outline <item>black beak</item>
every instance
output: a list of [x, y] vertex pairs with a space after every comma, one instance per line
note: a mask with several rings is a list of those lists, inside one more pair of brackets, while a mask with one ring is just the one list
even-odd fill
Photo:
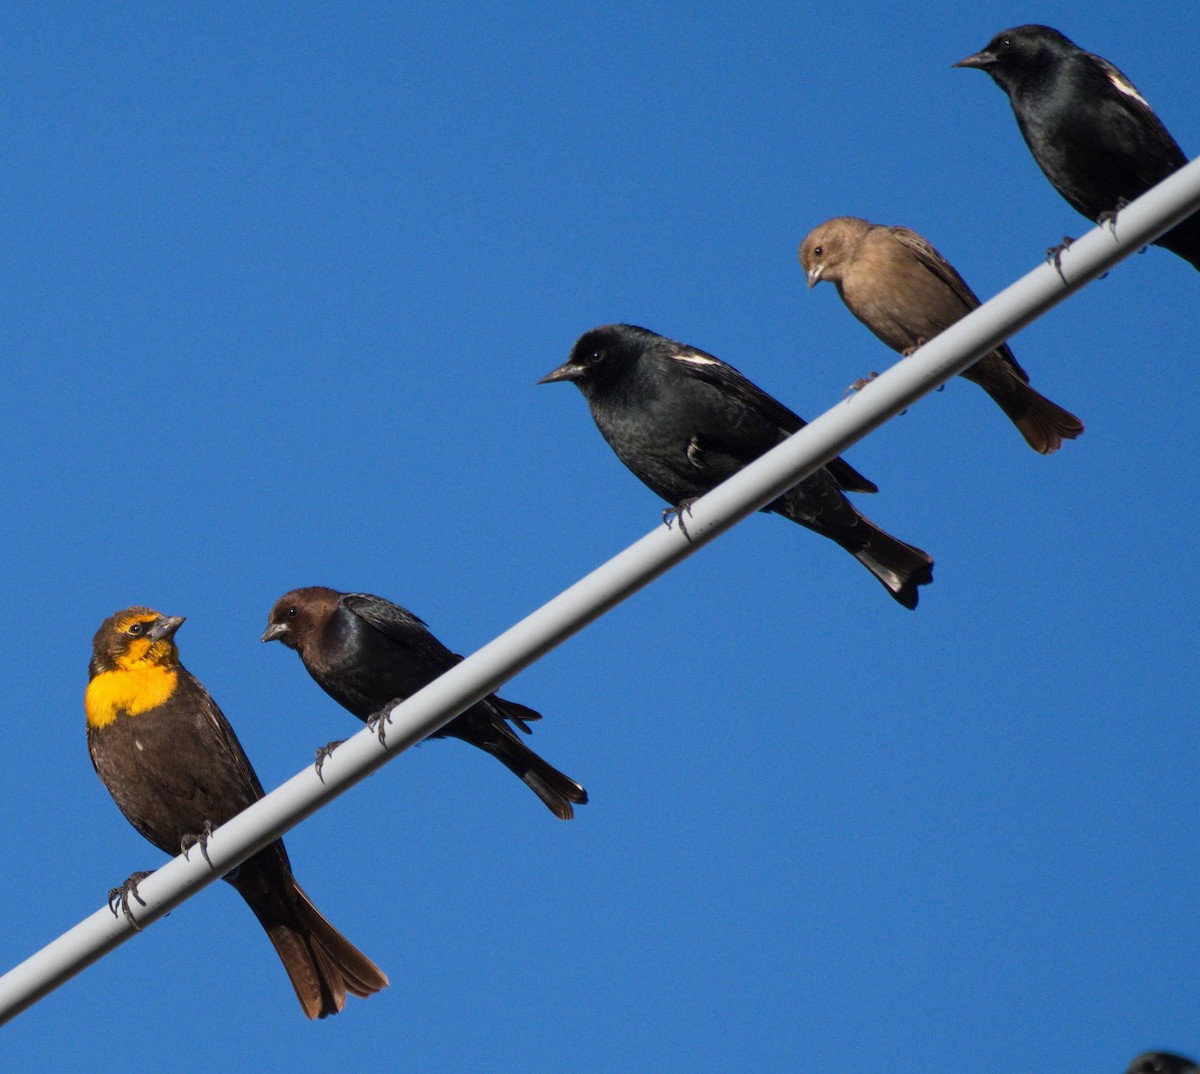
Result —
[[996, 63], [996, 55], [986, 50], [984, 50], [965, 58], [952, 65], [954, 67], [969, 68], [973, 68], [985, 70]]
[[271, 623], [260, 638], [263, 643], [282, 639], [288, 632], [288, 626], [284, 623]]
[[172, 617], [160, 616], [153, 624], [147, 633], [147, 637], [153, 642], [166, 639], [171, 639], [182, 624], [186, 621], [185, 617], [179, 616]]
[[585, 372], [582, 367], [569, 362], [554, 370], [536, 382], [540, 385], [553, 382], [579, 380]]

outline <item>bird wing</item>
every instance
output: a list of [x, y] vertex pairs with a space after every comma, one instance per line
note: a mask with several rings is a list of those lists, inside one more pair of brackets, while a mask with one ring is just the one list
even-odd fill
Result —
[[[966, 306], [968, 312], [977, 308], [981, 301], [954, 268], [925, 238], [916, 232], [902, 226], [893, 226], [888, 229], [896, 240], [914, 255], [924, 268], [953, 290]], [[1004, 360], [1010, 362], [1023, 379], [1028, 382], [1028, 375], [1016, 360], [1007, 343], [1001, 343], [994, 351]]]
[[[735, 368], [707, 353], [694, 348], [681, 347], [671, 353], [670, 357], [687, 371], [688, 375], [714, 386], [776, 426], [786, 435], [791, 435], [807, 424], [802, 418], [751, 382]], [[826, 464], [826, 468], [843, 490], [864, 493], [876, 493], [879, 488], [838, 456]]]
[[368, 624], [412, 652], [441, 672], [462, 661], [463, 657], [450, 651], [430, 632], [424, 621], [396, 604], [379, 597], [368, 594], [354, 593], [342, 596], [340, 604]]
[[[341, 600], [342, 605], [369, 625], [397, 642], [416, 656], [418, 660], [441, 673], [465, 659], [446, 648], [429, 630], [423, 621], [405, 609], [387, 600], [368, 594], [346, 594]], [[518, 725], [524, 733], [530, 733], [527, 723], [541, 719], [541, 714], [520, 704], [491, 695], [483, 701], [499, 712], [499, 724], [505, 732], [511, 733], [503, 722], [506, 718]]]
[[216, 740], [216, 747], [210, 752], [213, 758], [226, 757], [232, 762], [237, 777], [253, 794], [253, 801], [263, 797], [264, 790], [230, 723], [206, 689], [186, 668], [179, 667], [179, 675], [184, 681], [180, 685], [193, 694], [208, 726]]
[[905, 227], [893, 226], [888, 229], [894, 238], [915, 256], [923, 267], [948, 286], [959, 296], [969, 309], [974, 309], [980, 305], [979, 299], [954, 268], [923, 236]]

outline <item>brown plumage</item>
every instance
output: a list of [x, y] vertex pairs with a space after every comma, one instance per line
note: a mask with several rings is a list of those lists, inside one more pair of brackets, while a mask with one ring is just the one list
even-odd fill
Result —
[[[181, 665], [173, 637], [184, 618], [165, 617], [146, 607], [133, 607], [117, 613], [104, 622], [95, 636], [85, 703], [89, 752], [96, 771], [126, 818], [148, 840], [171, 856], [197, 841], [208, 828], [219, 826], [263, 796], [263, 789], [230, 724], [202, 684]], [[348, 994], [366, 997], [386, 987], [387, 977], [322, 916], [296, 882], [282, 841], [275, 841], [224, 878], [241, 894], [264, 928], [281, 959], [307, 1018], [325, 1017], [341, 1010]], [[136, 873], [120, 891], [128, 913], [130, 896], [136, 893]]]
[[[833, 281], [848, 309], [890, 348], [907, 355], [980, 305], [979, 300], [950, 263], [922, 236], [905, 227], [876, 225], [855, 217], [836, 217], [815, 228], [802, 242], [799, 256], [810, 287], [823, 280]], [[1047, 455], [1060, 448], [1063, 439], [1075, 439], [1085, 428], [1078, 418], [1035, 391], [1006, 343], [1001, 345], [960, 375], [980, 385], [1004, 411], [1034, 450]]]

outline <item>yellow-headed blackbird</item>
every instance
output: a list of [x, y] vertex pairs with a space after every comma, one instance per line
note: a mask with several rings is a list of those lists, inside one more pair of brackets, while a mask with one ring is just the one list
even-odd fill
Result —
[[[95, 635], [85, 702], [89, 751], [97, 772], [128, 821], [148, 840], [172, 856], [213, 826], [220, 825], [262, 797], [263, 789], [227, 719], [201, 683], [182, 666], [173, 638], [184, 618], [163, 616], [146, 607], [132, 607], [107, 618]], [[324, 1017], [342, 1010], [347, 993], [365, 997], [385, 988], [388, 978], [322, 916], [296, 882], [282, 841], [275, 841], [224, 878], [241, 894], [261, 923], [283, 963], [307, 1018]]]
[[[820, 281], [832, 281], [849, 310], [890, 348], [907, 355], [979, 306], [979, 299], [953, 267], [924, 237], [906, 227], [877, 225], [856, 217], [836, 217], [818, 226], [803, 240], [798, 254], [810, 288]], [[1035, 451], [1048, 455], [1083, 432], [1081, 420], [1037, 392], [1007, 344], [1001, 344], [960, 375], [980, 385], [999, 405]]]
[[[298, 652], [309, 673], [329, 695], [364, 722], [393, 703], [407, 698], [463, 659], [446, 648], [414, 614], [382, 598], [360, 593], [342, 593], [326, 587], [306, 587], [286, 593], [274, 605], [262, 641], [278, 640]], [[528, 722], [541, 719], [540, 713], [492, 694], [452, 720], [431, 737], [456, 737], [492, 755], [521, 778], [560, 820], [573, 818], [572, 803], [587, 803], [586, 790], [526, 747], [509, 726], [509, 721], [528, 734]]]

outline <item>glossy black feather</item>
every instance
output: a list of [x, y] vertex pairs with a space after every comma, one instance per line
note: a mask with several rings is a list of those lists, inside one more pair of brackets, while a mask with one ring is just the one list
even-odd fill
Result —
[[[418, 617], [390, 601], [366, 593], [343, 593], [324, 587], [306, 587], [283, 595], [272, 610], [264, 640], [279, 640], [297, 651], [313, 679], [342, 706], [364, 721], [416, 692], [464, 659], [444, 646]], [[510, 727], [510, 722], [528, 734], [528, 724], [542, 718], [536, 711], [491, 694], [449, 722], [430, 738], [457, 737], [493, 755], [529, 785], [558, 817], [568, 820], [573, 814], [572, 805], [587, 802], [586, 790], [530, 750]]]
[[[705, 352], [632, 325], [608, 325], [592, 330], [577, 340], [568, 362], [542, 380], [574, 380], [586, 398], [599, 430], [624, 464], [653, 491], [673, 506], [703, 495], [802, 427], [805, 422], [725, 363]], [[884, 533], [857, 512], [842, 490], [875, 491], [875, 486], [841, 460], [837, 464], [822, 468], [766, 508], [832, 539], [860, 559], [904, 606], [917, 605], [917, 587], [932, 580], [932, 560], [923, 552]]]
[[[1188, 158], [1130, 80], [1114, 64], [1082, 49], [1050, 26], [1028, 25], [1002, 31], [982, 50], [956, 65], [983, 69], [1007, 93], [1019, 127], [1037, 164], [1058, 192], [1079, 212], [1093, 221], [1105, 219], [1183, 166]], [[1155, 241], [1200, 269], [1200, 215], [1194, 214]]]

